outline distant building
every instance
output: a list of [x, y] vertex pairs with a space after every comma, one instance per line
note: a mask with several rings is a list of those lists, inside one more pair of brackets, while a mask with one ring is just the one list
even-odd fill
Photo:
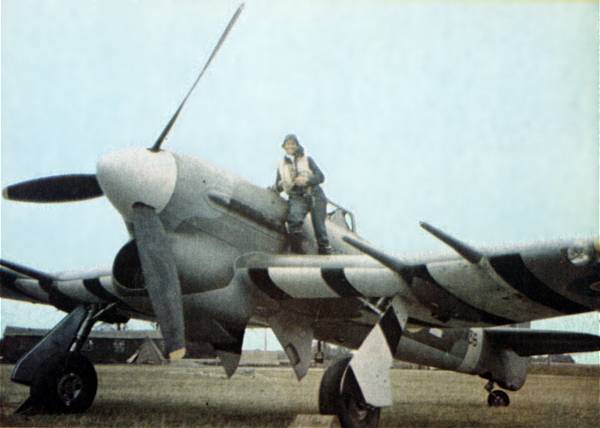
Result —
[[557, 355], [535, 356], [530, 360], [534, 363], [542, 363], [546, 364], [561, 363], [565, 363], [572, 364], [576, 362], [571, 355], [567, 354], [555, 354]]
[[280, 364], [277, 351], [250, 350], [244, 350], [242, 353], [240, 363], [241, 366], [277, 366]]
[[147, 337], [142, 344], [138, 349], [132, 356], [127, 359], [127, 363], [144, 364], [162, 364], [166, 362], [166, 359], [161, 351], [153, 340]]

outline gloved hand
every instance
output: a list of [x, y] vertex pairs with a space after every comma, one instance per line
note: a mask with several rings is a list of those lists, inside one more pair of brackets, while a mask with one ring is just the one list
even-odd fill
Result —
[[300, 175], [295, 178], [294, 183], [296, 186], [303, 187], [307, 185], [308, 183], [308, 178], [305, 176]]

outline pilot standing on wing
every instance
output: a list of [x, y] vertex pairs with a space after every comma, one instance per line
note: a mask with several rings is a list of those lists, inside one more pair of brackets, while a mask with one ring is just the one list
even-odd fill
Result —
[[324, 175], [312, 158], [304, 154], [304, 150], [295, 135], [291, 134], [286, 136], [282, 145], [286, 153], [278, 168], [276, 182], [273, 188], [277, 193], [284, 191], [288, 194], [288, 210], [287, 221], [291, 250], [296, 253], [302, 254], [302, 230], [305, 217], [310, 211], [314, 230], [318, 245], [319, 254], [332, 254], [332, 249], [330, 245], [325, 224], [327, 198], [319, 185], [324, 182]]

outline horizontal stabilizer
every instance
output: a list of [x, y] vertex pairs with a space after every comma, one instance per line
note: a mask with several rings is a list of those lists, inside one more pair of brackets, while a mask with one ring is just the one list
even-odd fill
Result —
[[585, 333], [541, 330], [517, 329], [511, 328], [509, 329], [486, 329], [485, 332], [488, 338], [494, 343], [511, 349], [521, 356], [526, 356], [600, 351], [600, 336]]

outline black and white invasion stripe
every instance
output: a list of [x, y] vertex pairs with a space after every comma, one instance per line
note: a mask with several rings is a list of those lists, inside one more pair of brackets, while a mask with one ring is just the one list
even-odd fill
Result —
[[311, 298], [370, 297], [391, 297], [398, 294], [401, 290], [401, 283], [397, 276], [386, 268], [364, 268], [360, 267], [344, 268], [295, 267], [271, 267], [267, 268], [247, 268], [248, 276], [254, 285], [268, 296], [276, 300]]

